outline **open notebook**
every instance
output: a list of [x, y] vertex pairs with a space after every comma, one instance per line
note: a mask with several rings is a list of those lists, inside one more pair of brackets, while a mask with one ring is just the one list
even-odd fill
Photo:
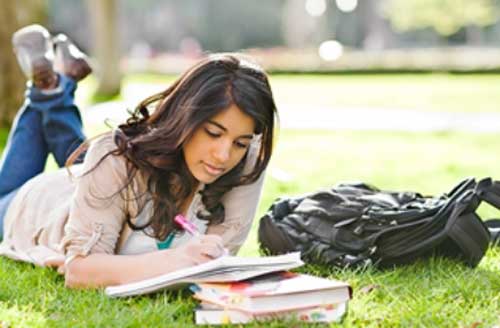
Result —
[[303, 265], [298, 252], [277, 256], [261, 257], [248, 257], [226, 256], [195, 266], [179, 270], [148, 279], [142, 280], [137, 282], [114, 286], [106, 287], [105, 292], [108, 296], [115, 297], [123, 297], [150, 293], [165, 289], [176, 289], [190, 283], [213, 282], [221, 282], [238, 281], [272, 272], [292, 269]]

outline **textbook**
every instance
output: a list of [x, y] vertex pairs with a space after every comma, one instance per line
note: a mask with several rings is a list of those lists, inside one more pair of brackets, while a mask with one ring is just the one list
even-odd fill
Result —
[[328, 305], [344, 303], [351, 299], [352, 290], [348, 283], [332, 279], [328, 279], [305, 274], [282, 271], [256, 277], [242, 281], [221, 283], [198, 283], [190, 287], [195, 298], [203, 302], [212, 304], [222, 309], [239, 311], [252, 315], [262, 315]]
[[340, 322], [347, 312], [347, 302], [344, 302], [336, 304], [332, 304], [293, 311], [289, 311], [270, 313], [259, 315], [254, 315], [235, 310], [224, 309], [207, 303], [202, 303], [195, 311], [195, 323], [201, 325], [211, 324], [211, 325], [234, 324], [242, 324], [257, 321], [288, 320], [297, 320], [303, 322], [320, 322], [324, 323], [333, 322]]
[[238, 281], [262, 275], [276, 271], [289, 270], [303, 265], [298, 252], [283, 255], [263, 257], [248, 257], [224, 256], [202, 264], [168, 273], [152, 278], [131, 283], [107, 287], [104, 292], [109, 296], [114, 297], [123, 297], [151, 293], [167, 289], [177, 289], [191, 283], [214, 282], [227, 282]]

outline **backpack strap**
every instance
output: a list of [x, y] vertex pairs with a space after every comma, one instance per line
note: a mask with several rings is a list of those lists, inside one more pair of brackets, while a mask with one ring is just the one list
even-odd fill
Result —
[[490, 178], [484, 178], [477, 183], [476, 189], [476, 193], [480, 199], [500, 210], [500, 181], [494, 181]]
[[466, 178], [460, 182], [451, 190], [446, 194], [449, 198], [455, 198], [460, 196], [466, 190], [474, 188], [477, 184], [475, 179], [471, 177], [467, 178]]
[[[456, 219], [455, 223], [449, 227], [447, 234], [455, 243], [453, 253], [459, 254], [458, 257], [462, 258], [466, 263], [472, 267], [475, 267], [480, 261], [485, 254], [488, 248], [490, 240], [490, 234], [487, 228], [480, 218], [478, 217], [476, 213], [472, 212], [461, 215]], [[461, 249], [458, 253], [456, 248]]]
[[411, 229], [405, 229], [406, 227], [400, 225], [392, 228], [394, 231], [393, 235], [397, 236], [399, 240], [392, 240], [391, 236], [382, 244], [381, 240], [378, 242], [380, 247], [377, 254], [382, 262], [389, 258], [398, 257], [410, 256], [417, 253], [422, 253], [435, 247], [440, 244], [456, 221], [464, 212], [468, 213], [473, 212], [478, 205], [475, 195], [474, 188], [476, 185], [475, 179], [469, 178], [463, 180], [448, 193], [446, 203], [435, 213], [416, 222], [412, 222], [409, 226], [415, 224], [415, 227]]

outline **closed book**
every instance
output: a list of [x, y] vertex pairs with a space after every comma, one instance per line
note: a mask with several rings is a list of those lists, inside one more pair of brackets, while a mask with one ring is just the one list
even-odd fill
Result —
[[195, 310], [195, 323], [200, 325], [207, 324], [213, 325], [230, 324], [242, 324], [257, 321], [261, 322], [277, 320], [295, 320], [303, 322], [341, 322], [347, 311], [347, 302], [336, 304], [332, 304], [316, 307], [291, 311], [278, 312], [259, 315], [254, 315], [236, 310], [222, 309], [216, 306], [211, 306], [205, 303]]
[[204, 302], [214, 304], [224, 309], [235, 310], [254, 315], [293, 310], [347, 302], [351, 297], [352, 291], [348, 283], [332, 279], [328, 279], [305, 274], [281, 271], [237, 282], [217, 283], [199, 283], [190, 287], [194, 293], [194, 297]]

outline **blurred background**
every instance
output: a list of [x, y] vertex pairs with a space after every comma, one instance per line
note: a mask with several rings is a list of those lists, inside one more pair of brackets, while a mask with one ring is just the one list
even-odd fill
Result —
[[[239, 51], [252, 55], [268, 71], [280, 114], [280, 124], [275, 153], [270, 165], [258, 217], [262, 215], [275, 198], [288, 194], [298, 194], [333, 185], [346, 180], [357, 180], [375, 184], [383, 189], [415, 190], [433, 194], [445, 192], [466, 176], [497, 176], [500, 123], [500, 0], [236, 0], [31, 0], [17, 1], [1, 0], [0, 25], [0, 151], [4, 147], [12, 120], [23, 99], [25, 80], [12, 53], [11, 34], [24, 25], [35, 23], [43, 24], [53, 33], [64, 32], [90, 56], [94, 69], [92, 76], [79, 83], [77, 102], [82, 110], [87, 135], [91, 137], [121, 123], [140, 100], [167, 87], [181, 72], [208, 53], [227, 51]], [[249, 240], [243, 248], [243, 254], [257, 254], [256, 222]], [[491, 209], [486, 209], [484, 217], [499, 215]], [[55, 163], [49, 159], [47, 170], [56, 169]]]
[[10, 38], [12, 33], [21, 26], [36, 22], [46, 25], [51, 32], [64, 32], [93, 58], [96, 82], [94, 92], [99, 100], [120, 94], [123, 77], [138, 73], [179, 74], [207, 52], [240, 51], [250, 53], [271, 73], [357, 74], [364, 73], [415, 73], [444, 72], [459, 73], [498, 72], [500, 68], [500, 0], [268, 0], [264, 1], [222, 0], [143, 0], [29, 0], [16, 2], [2, 1], [0, 39], [0, 96], [4, 100], [0, 107], [0, 123], [8, 127], [21, 100], [23, 80], [12, 53]]

